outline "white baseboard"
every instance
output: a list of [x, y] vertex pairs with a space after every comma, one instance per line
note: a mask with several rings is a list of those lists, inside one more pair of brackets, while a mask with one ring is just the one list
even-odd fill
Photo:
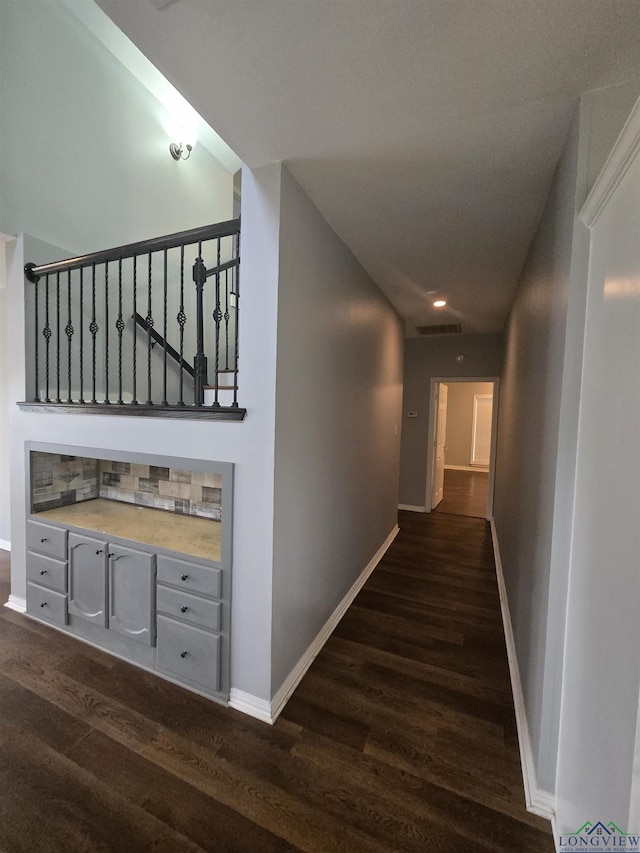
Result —
[[251, 716], [266, 723], [273, 724], [275, 720], [273, 719], [271, 711], [271, 704], [268, 700], [264, 700], [236, 688], [231, 688], [229, 702], [229, 707]]
[[243, 691], [231, 688], [229, 706], [270, 724], [274, 723], [294, 691], [312, 663], [370, 575], [378, 564], [399, 532], [397, 524], [382, 545], [331, 615], [277, 692], [270, 703]]
[[3, 605], [6, 607], [15, 611], [22, 613], [26, 613], [26, 599], [18, 597], [14, 595], [10, 594], [8, 601]]
[[399, 504], [397, 509], [402, 510], [415, 512], [426, 513], [426, 507], [424, 506], [413, 505]]
[[492, 517], [490, 521], [500, 601], [510, 674], [513, 696], [520, 753], [527, 811], [552, 821], [554, 836], [557, 840], [555, 817], [556, 804], [554, 795], [547, 791], [538, 787], [537, 782], [535, 765], [529, 731], [512, 626], [495, 522]]
[[11, 541], [7, 540], [0, 539], [0, 550], [5, 550], [10, 552], [11, 550]]

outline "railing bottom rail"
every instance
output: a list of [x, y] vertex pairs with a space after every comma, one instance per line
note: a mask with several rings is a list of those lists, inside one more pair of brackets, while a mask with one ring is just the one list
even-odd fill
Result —
[[233, 421], [239, 422], [244, 420], [247, 409], [238, 407], [208, 406], [196, 406], [186, 405], [182, 406], [137, 404], [129, 403], [85, 403], [87, 404], [56, 402], [24, 401], [18, 403], [19, 408], [26, 411], [44, 412], [66, 414], [89, 414], [96, 415], [171, 418], [202, 420]]

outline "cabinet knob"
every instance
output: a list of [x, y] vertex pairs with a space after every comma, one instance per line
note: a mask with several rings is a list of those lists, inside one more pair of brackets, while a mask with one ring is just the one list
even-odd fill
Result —
[[96, 549], [96, 555], [99, 555], [103, 553], [103, 551], [102, 549], [98, 549], [97, 551]]
[[47, 602], [41, 602], [40, 607], [43, 608], [46, 606]]
[[46, 537], [42, 537], [40, 540], [41, 543], [43, 543], [47, 541], [47, 538]]
[[180, 657], [184, 659], [187, 655], [188, 653], [187, 651], [183, 651], [180, 653]]
[[182, 574], [181, 576], [181, 580], [184, 581], [186, 581], [188, 579], [188, 575], [186, 574]]
[[186, 613], [188, 610], [188, 606], [184, 605], [180, 608], [181, 613]]
[[47, 574], [47, 570], [44, 569], [40, 571], [40, 575], [42, 576], [46, 574]]

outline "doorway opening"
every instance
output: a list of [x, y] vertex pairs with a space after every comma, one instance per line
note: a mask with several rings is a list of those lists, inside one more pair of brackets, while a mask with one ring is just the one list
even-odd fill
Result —
[[494, 465], [498, 394], [498, 379], [494, 377], [467, 378], [453, 377], [433, 378], [431, 384], [429, 430], [429, 446], [425, 505], [428, 512], [433, 511], [491, 519], [493, 511]]

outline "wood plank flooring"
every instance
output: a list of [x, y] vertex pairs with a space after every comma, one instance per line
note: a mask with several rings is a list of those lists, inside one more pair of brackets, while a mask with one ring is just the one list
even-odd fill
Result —
[[[0, 847], [5, 853], [188, 851], [267, 853], [302, 850], [311, 853], [425, 853], [429, 851], [553, 853], [549, 823], [525, 812], [514, 717], [488, 525], [482, 520], [439, 514], [401, 513], [399, 536], [321, 652], [274, 727], [209, 702], [4, 608], [0, 608]], [[8, 596], [9, 555], [0, 551], [0, 600]]]
[[488, 473], [479, 471], [468, 471], [452, 469], [445, 469], [444, 476], [444, 490], [443, 499], [436, 508], [435, 512], [483, 518], [487, 517], [488, 481]]

